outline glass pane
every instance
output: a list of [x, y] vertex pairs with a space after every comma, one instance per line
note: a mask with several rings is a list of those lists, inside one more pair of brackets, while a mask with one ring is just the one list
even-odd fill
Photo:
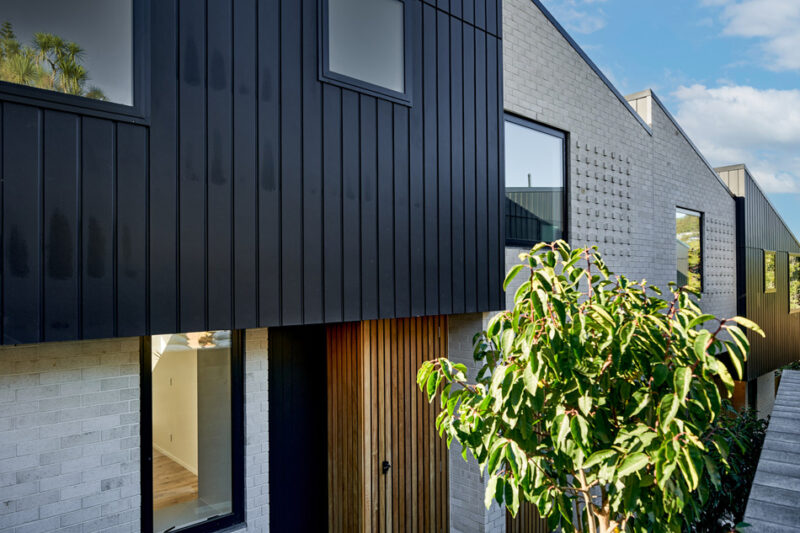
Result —
[[538, 242], [542, 241], [549, 242], [560, 239], [563, 235], [564, 171], [564, 143], [562, 138], [551, 135], [507, 121], [505, 125], [506, 223], [506, 237], [508, 241]]
[[764, 251], [765, 292], [772, 292], [776, 290], [776, 252]]
[[699, 213], [678, 209], [676, 213], [676, 226], [677, 282], [678, 286], [687, 286], [698, 291], [702, 290], [702, 262], [701, 217]]
[[800, 311], [800, 256], [790, 256], [789, 261], [789, 284], [790, 306], [790, 311]]
[[330, 71], [402, 93], [405, 92], [404, 43], [404, 3], [398, 0], [328, 0], [329, 47], [328, 47]]
[[129, 105], [133, 105], [133, 27], [132, 0], [0, 0], [0, 80], [13, 83]]
[[231, 419], [231, 331], [216, 331], [152, 336], [152, 349], [153, 517], [154, 531], [159, 532], [179, 528], [232, 512]]

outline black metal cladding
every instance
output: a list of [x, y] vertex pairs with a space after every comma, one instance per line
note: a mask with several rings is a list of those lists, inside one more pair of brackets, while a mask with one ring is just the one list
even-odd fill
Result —
[[[737, 224], [739, 228], [738, 251], [740, 307], [739, 312], [760, 325], [766, 333], [766, 338], [748, 333], [752, 348], [746, 371], [748, 381], [789, 363], [800, 359], [800, 314], [789, 314], [788, 260], [790, 254], [800, 254], [800, 246], [750, 175], [746, 173], [745, 184], [745, 198], [737, 198]], [[776, 251], [776, 292], [764, 293], [764, 269], [763, 250]]]
[[192, 1], [160, 0], [151, 3], [149, 76], [150, 114], [143, 120], [35, 101], [22, 103], [0, 94], [2, 193], [2, 338], [4, 344], [442, 314], [500, 309], [503, 268], [502, 77], [499, 0], [411, 0], [412, 108], [318, 81], [317, 0], [222, 0]]

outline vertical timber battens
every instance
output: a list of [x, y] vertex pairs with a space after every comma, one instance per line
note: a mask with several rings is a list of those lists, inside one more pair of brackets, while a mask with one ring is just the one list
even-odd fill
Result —
[[[437, 317], [373, 321], [335, 325], [327, 327], [329, 502], [329, 532], [360, 531], [364, 532], [445, 531], [449, 530], [448, 469], [446, 442], [435, 433], [434, 420], [439, 411], [437, 401], [429, 405], [416, 384], [416, 372], [423, 361], [439, 357], [446, 342], [447, 318]], [[384, 460], [391, 465], [384, 474]]]

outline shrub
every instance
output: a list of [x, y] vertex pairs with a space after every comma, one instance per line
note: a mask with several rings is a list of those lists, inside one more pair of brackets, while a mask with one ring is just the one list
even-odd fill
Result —
[[[743, 519], [750, 490], [755, 474], [766, 433], [767, 420], [759, 419], [755, 410], [747, 409], [739, 413], [728, 405], [729, 414], [720, 418], [720, 424], [730, 448], [727, 457], [728, 469], [721, 477], [720, 487], [711, 491], [700, 513], [692, 526], [691, 531], [698, 533], [716, 533], [720, 531], [732, 531]], [[721, 461], [722, 457], [716, 456], [713, 461]], [[710, 452], [718, 455], [715, 449]]]
[[[431, 402], [438, 393], [443, 409], [436, 422], [440, 434], [462, 443], [465, 460], [470, 451], [488, 474], [487, 508], [494, 499], [516, 515], [522, 499], [532, 502], [553, 527], [560, 522], [563, 531], [679, 531], [695, 521], [713, 488], [721, 488], [728, 448], [720, 412], [734, 385], [731, 375], [715, 355], [726, 349], [739, 375], [750, 345], [739, 325], [761, 332], [754, 324], [740, 317], [722, 320], [701, 312], [689, 288], [675, 288], [671, 301], [665, 301], [657, 288], [611, 275], [595, 249], [571, 249], [564, 241], [534, 246], [508, 274], [504, 287], [524, 271], [524, 281], [514, 295], [514, 309], [496, 314], [485, 331], [475, 335], [475, 358], [483, 364], [474, 383], [467, 380], [466, 368], [444, 358], [424, 363], [416, 378]], [[730, 340], [719, 338], [726, 331]]]

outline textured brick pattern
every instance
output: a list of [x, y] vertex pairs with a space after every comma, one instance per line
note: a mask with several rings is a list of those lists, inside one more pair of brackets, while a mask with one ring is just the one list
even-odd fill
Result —
[[[638, 112], [651, 124], [652, 134], [643, 126], [530, 0], [504, 0], [504, 102], [506, 110], [553, 127], [569, 132], [570, 234], [573, 245], [598, 244], [611, 269], [634, 279], [644, 278], [666, 290], [668, 283], [676, 278], [675, 239], [675, 208], [679, 206], [704, 212], [704, 309], [727, 317], [735, 314], [735, 201], [648, 92], [636, 95], [634, 103]], [[506, 255], [516, 261], [517, 252], [511, 251]]]
[[[494, 502], [488, 511], [484, 505], [484, 495], [487, 480], [481, 475], [477, 461], [469, 453], [467, 462], [462, 458], [460, 446], [454, 442], [449, 452], [450, 481], [450, 509], [451, 531], [462, 533], [505, 533], [505, 511]], [[474, 360], [472, 340], [475, 333], [484, 329], [491, 315], [471, 314], [449, 317], [449, 339], [448, 356], [452, 361], [465, 364], [469, 370], [468, 378], [473, 381], [479, 367]]]
[[96, 341], [45, 344], [0, 348], [0, 530], [18, 533], [37, 533], [49, 531], [78, 532], [110, 531], [131, 532], [140, 531], [139, 388], [139, 340], [134, 338]]
[[[27, 533], [58, 531], [89, 533], [95, 531], [132, 532], [140, 531], [139, 340], [134, 338], [96, 341], [45, 344], [0, 348], [0, 531]], [[269, 531], [268, 485], [268, 454], [267, 329], [246, 331], [246, 379], [245, 384], [246, 436], [245, 465], [246, 531]]]
[[246, 515], [247, 531], [256, 532], [269, 532], [269, 491], [268, 479], [269, 475], [268, 404], [268, 329], [246, 330], [245, 393], [246, 455], [245, 459]]

